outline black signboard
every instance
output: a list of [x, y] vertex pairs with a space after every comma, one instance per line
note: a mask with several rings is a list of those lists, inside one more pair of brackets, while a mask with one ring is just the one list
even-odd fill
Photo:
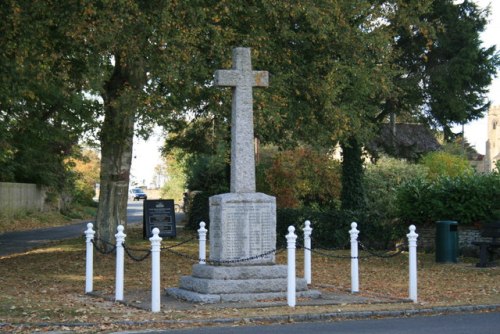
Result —
[[155, 227], [160, 230], [159, 237], [176, 237], [176, 223], [174, 207], [174, 200], [144, 200], [143, 205], [143, 237], [148, 238], [152, 236], [152, 231]]

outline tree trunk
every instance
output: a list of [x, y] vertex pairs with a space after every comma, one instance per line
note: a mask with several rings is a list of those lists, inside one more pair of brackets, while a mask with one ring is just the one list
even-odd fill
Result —
[[363, 210], [365, 206], [365, 202], [363, 182], [363, 170], [362, 147], [358, 140], [354, 137], [350, 137], [347, 141], [341, 143], [343, 159], [342, 164], [342, 182], [341, 203], [341, 207], [343, 210], [356, 211]]
[[126, 226], [127, 220], [127, 211], [128, 191], [132, 158], [134, 127], [134, 122], [138, 104], [138, 97], [145, 81], [138, 78], [134, 73], [140, 73], [136, 67], [133, 71], [127, 64], [123, 63], [119, 56], [115, 56], [115, 68], [111, 77], [104, 87], [103, 95], [105, 111], [105, 117], [100, 136], [101, 144], [101, 161], [100, 190], [96, 233], [101, 247], [108, 249], [110, 245], [115, 243], [114, 236], [117, 230], [117, 226], [121, 224]]

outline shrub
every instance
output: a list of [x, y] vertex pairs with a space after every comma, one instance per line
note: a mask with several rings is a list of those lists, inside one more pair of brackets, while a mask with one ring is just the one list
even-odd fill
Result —
[[224, 146], [219, 146], [216, 153], [212, 155], [206, 154], [199, 154], [190, 156], [186, 164], [188, 167], [186, 171], [187, 177], [187, 187], [192, 191], [200, 191], [207, 192], [211, 194], [227, 193], [229, 190], [229, 177], [230, 173], [229, 156], [229, 152]]
[[187, 223], [185, 228], [189, 230], [198, 230], [200, 221], [205, 221], [207, 230], [209, 227], [209, 200], [210, 194], [206, 192], [200, 192], [196, 191], [191, 193], [190, 196], [188, 210], [188, 216]]
[[339, 162], [332, 159], [325, 153], [317, 152], [307, 148], [297, 148], [297, 149], [282, 152], [276, 156], [271, 166], [266, 173], [266, 178], [269, 185], [271, 195], [276, 196], [278, 208], [296, 208], [304, 206], [313, 207], [333, 207], [337, 206], [339, 201], [341, 184], [340, 179], [340, 166]]
[[442, 176], [455, 177], [466, 175], [471, 175], [475, 172], [473, 168], [465, 157], [456, 155], [449, 153], [441, 151], [437, 151], [426, 154], [421, 160], [420, 163], [428, 168], [428, 177], [433, 180], [438, 178]]
[[376, 162], [378, 163], [368, 165], [365, 171], [364, 180], [365, 195], [367, 200], [366, 207], [366, 213], [370, 220], [389, 223], [398, 217], [397, 200], [397, 189], [403, 184], [413, 179], [425, 178], [427, 174], [427, 168], [424, 166], [410, 163], [403, 160], [387, 157], [383, 157]]
[[480, 174], [464, 175], [456, 177], [441, 177], [435, 180], [416, 179], [408, 182], [399, 189], [397, 197], [398, 203], [398, 210], [401, 218], [408, 223], [430, 223], [439, 220], [455, 220], [462, 224], [471, 224], [475, 222], [500, 218], [493, 215], [500, 209], [500, 203], [498, 199], [500, 195], [500, 175], [496, 173]]
[[320, 210], [309, 208], [284, 208], [277, 210], [277, 237], [278, 245], [283, 245], [286, 241], [285, 237], [288, 232], [288, 226], [293, 225], [296, 229], [296, 233], [300, 242], [302, 242], [303, 238], [302, 230], [305, 220], [311, 221], [312, 229], [313, 247], [338, 248], [348, 248], [350, 244], [349, 232], [352, 222], [357, 222], [360, 232], [359, 239], [367, 246], [371, 248], [383, 249], [390, 248], [392, 244], [401, 239], [405, 233], [395, 234], [391, 226], [374, 221], [369, 221], [363, 213], [359, 212], [342, 211], [336, 209]]

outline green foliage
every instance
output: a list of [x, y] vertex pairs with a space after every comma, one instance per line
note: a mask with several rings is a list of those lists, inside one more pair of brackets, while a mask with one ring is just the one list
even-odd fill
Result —
[[487, 22], [485, 15], [473, 1], [463, 1], [459, 3], [449, 0], [434, 0], [428, 18], [430, 22], [435, 22], [435, 38], [426, 59], [425, 66], [424, 86], [429, 94], [428, 104], [430, 111], [428, 118], [429, 122], [444, 127], [445, 140], [452, 139], [450, 125], [464, 123], [481, 117], [489, 108], [489, 103], [485, 102], [488, 87], [500, 64], [500, 58], [494, 47], [484, 48], [481, 45], [480, 33], [485, 29]]
[[488, 12], [479, 10], [473, 1], [429, 0], [425, 1], [396, 1], [398, 10], [388, 18], [388, 27], [395, 36], [393, 64], [403, 70], [404, 74], [398, 73], [391, 79], [395, 89], [384, 100], [382, 113], [378, 117], [379, 121], [393, 114], [401, 118], [412, 118], [444, 129], [446, 140], [454, 139], [449, 128], [455, 124], [461, 124], [480, 117], [487, 111], [489, 104], [486, 97], [487, 89], [500, 63], [500, 58], [494, 47], [485, 48], [481, 47], [480, 34], [486, 27]]
[[96, 204], [93, 199], [95, 196], [95, 188], [87, 185], [87, 184], [80, 182], [77, 180], [75, 184], [75, 188], [74, 188], [72, 201], [76, 202], [82, 205], [92, 206]]
[[285, 243], [285, 236], [288, 232], [288, 226], [293, 225], [296, 229], [296, 233], [299, 237], [300, 241], [303, 237], [302, 230], [305, 220], [309, 220], [313, 229], [313, 241], [314, 247], [337, 248], [348, 248], [350, 240], [348, 231], [351, 229], [351, 223], [356, 222], [360, 231], [359, 239], [367, 246], [371, 248], [384, 249], [391, 248], [395, 243], [404, 237], [404, 233], [401, 228], [396, 229], [392, 226], [368, 220], [362, 213], [338, 210], [337, 209], [321, 210], [310, 208], [302, 208], [294, 209], [286, 208], [277, 210], [277, 242], [279, 245]]
[[161, 197], [173, 199], [177, 202], [181, 202], [186, 188], [186, 156], [182, 154], [178, 148], [172, 151], [164, 158], [166, 163], [166, 167], [168, 178], [166, 182], [161, 189]]
[[456, 177], [440, 177], [434, 180], [419, 178], [409, 181], [400, 188], [397, 195], [399, 215], [405, 222], [419, 224], [426, 224], [441, 220], [455, 220], [465, 225], [480, 221], [493, 219], [495, 214], [500, 208], [500, 203], [498, 199], [500, 195], [500, 176], [494, 172], [489, 174], [480, 174], [464, 175]]
[[210, 194], [206, 192], [195, 191], [189, 195], [188, 216], [188, 221], [185, 228], [191, 230], [197, 230], [199, 227], [199, 223], [202, 221], [206, 223], [206, 228], [208, 229], [210, 224], [209, 213], [209, 200]]
[[229, 190], [229, 179], [230, 173], [229, 166], [229, 152], [225, 145], [220, 145], [215, 154], [194, 154], [189, 157], [187, 161], [187, 186], [190, 191], [202, 191], [211, 195], [222, 193], [227, 193]]
[[500, 160], [498, 160], [495, 162], [495, 166], [494, 173], [499, 174], [500, 174]]
[[370, 220], [392, 224], [398, 218], [397, 195], [397, 191], [400, 186], [415, 179], [424, 179], [427, 175], [428, 171], [425, 166], [414, 164], [394, 158], [383, 157], [374, 164], [368, 164], [365, 171], [364, 178], [364, 186], [366, 198], [366, 213]]
[[428, 176], [431, 179], [436, 179], [442, 176], [455, 177], [466, 175], [472, 175], [474, 172], [474, 170], [467, 159], [463, 156], [459, 156], [449, 153], [441, 151], [437, 151], [426, 154], [421, 160], [420, 163], [429, 169]]
[[98, 154], [95, 150], [87, 149], [83, 149], [77, 154], [76, 158], [71, 159], [68, 161], [74, 174], [74, 181], [70, 188], [70, 192], [72, 193], [73, 197], [72, 201], [84, 205], [93, 206], [95, 204], [93, 199], [95, 195], [95, 187], [98, 182], [99, 184], [100, 160]]
[[309, 148], [302, 147], [292, 150], [285, 151], [278, 154], [273, 161], [272, 166], [265, 172], [268, 185], [270, 189], [270, 194], [276, 197], [278, 208], [295, 208], [304, 206], [311, 207], [332, 208], [336, 206], [339, 201], [341, 184], [340, 183], [340, 164], [336, 161], [330, 158], [327, 153], [315, 151]]

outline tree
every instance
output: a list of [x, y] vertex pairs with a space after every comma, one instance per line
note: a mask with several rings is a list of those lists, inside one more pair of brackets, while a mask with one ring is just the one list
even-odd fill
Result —
[[485, 48], [481, 46], [480, 34], [485, 28], [488, 12], [479, 10], [476, 4], [467, 0], [459, 3], [451, 0], [437, 0], [414, 2], [402, 0], [397, 2], [397, 9], [389, 24], [395, 39], [394, 47], [395, 63], [402, 71], [392, 78], [396, 90], [383, 102], [383, 109], [376, 119], [377, 122], [385, 122], [391, 114], [403, 119], [423, 122], [431, 126], [443, 129], [446, 140], [452, 139], [451, 126], [464, 123], [483, 116], [490, 106], [486, 98], [487, 89], [500, 64], [499, 54], [495, 51], [495, 47]]
[[[351, 141], [362, 143], [368, 139], [381, 116], [381, 106], [398, 88], [399, 83], [392, 78], [406, 78], [404, 62], [396, 63], [395, 43], [399, 40], [387, 23], [408, 1], [393, 2], [333, 0], [284, 2], [259, 0], [244, 2], [228, 1], [201, 1], [119, 0], [88, 2], [82, 0], [64, 4], [52, 2], [7, 1], [1, 4], [11, 28], [4, 31], [8, 37], [2, 60], [7, 64], [1, 71], [8, 74], [13, 67], [19, 74], [17, 87], [30, 88], [32, 74], [40, 76], [42, 84], [35, 90], [14, 89], [2, 78], [0, 89], [17, 102], [32, 96], [46, 96], [48, 102], [60, 101], [42, 90], [50, 86], [63, 97], [70, 96], [79, 108], [60, 107], [60, 125], [79, 124], [96, 130], [101, 143], [101, 194], [97, 221], [98, 237], [111, 242], [118, 223], [126, 223], [126, 203], [134, 133], [147, 136], [149, 127], [157, 121], [176, 134], [175, 140], [196, 150], [202, 146], [204, 151], [213, 152], [229, 137], [230, 92], [213, 87], [212, 79], [215, 69], [230, 67], [231, 48], [238, 45], [253, 47], [254, 68], [271, 71], [271, 87], [255, 92], [256, 135], [262, 143], [275, 142], [285, 147], [302, 141], [331, 148], [338, 140], [345, 144]], [[412, 31], [411, 19], [418, 21], [408, 8], [403, 26], [410, 31], [409, 36], [427, 37], [423, 29]], [[100, 97], [100, 111], [96, 113], [96, 99], [81, 93], [84, 91]], [[0, 156], [3, 160], [11, 157], [15, 150], [8, 147]], [[20, 111], [20, 105], [4, 99], [0, 103]], [[421, 70], [419, 58], [408, 58], [412, 66]], [[408, 87], [417, 87], [422, 81], [416, 76]], [[422, 45], [419, 41], [411, 45], [420, 50]], [[11, 115], [2, 109], [1, 117], [6, 118]], [[87, 116], [71, 122], [80, 115]]]
[[[467, 0], [457, 5], [451, 0], [413, 1], [394, 1], [393, 15], [389, 15], [387, 28], [395, 41], [393, 49], [393, 66], [398, 69], [390, 79], [394, 90], [379, 99], [383, 101], [379, 114], [374, 118], [367, 119], [374, 126], [387, 121], [390, 116], [393, 122], [396, 114], [403, 118], [422, 121], [430, 125], [442, 128], [447, 140], [454, 139], [450, 129], [453, 124], [460, 124], [481, 117], [490, 106], [485, 97], [486, 90], [500, 63], [500, 58], [494, 47], [486, 49], [480, 46], [479, 33], [484, 30], [487, 13], [480, 12], [475, 4]], [[342, 175], [346, 182], [360, 178], [362, 170], [358, 164], [357, 168], [343, 169], [348, 175]], [[344, 164], [353, 165], [360, 161], [361, 151], [357, 150], [359, 156], [344, 155]], [[357, 185], [352, 184], [350, 191], [357, 193], [352, 187]], [[361, 183], [359, 186], [358, 193], [362, 193]], [[358, 175], [349, 175], [358, 170]], [[354, 161], [345, 161], [351, 157]]]
[[[348, 138], [352, 132], [363, 138], [372, 132], [372, 125], [364, 120], [368, 117], [375, 117], [379, 112], [380, 98], [392, 91], [391, 81], [386, 78], [396, 70], [391, 68], [391, 40], [384, 27], [377, 24], [386, 14], [383, 5], [374, 6], [368, 1], [325, 1], [302, 1], [292, 4], [275, 1], [254, 1], [247, 5], [223, 0], [212, 12], [213, 23], [206, 28], [212, 38], [212, 45], [207, 45], [206, 54], [216, 55], [225, 68], [230, 66], [230, 48], [226, 45], [244, 45], [253, 47], [253, 64], [256, 69], [268, 70], [271, 75], [271, 85], [266, 89], [255, 91], [255, 133], [261, 143], [276, 143], [283, 147], [295, 146], [302, 141], [318, 146], [333, 147], [339, 139]], [[217, 141], [228, 141], [229, 97], [228, 91], [215, 96], [219, 101], [204, 104], [205, 110], [195, 114], [195, 119], [170, 123], [170, 132], [177, 134], [169, 140], [170, 146], [177, 146], [193, 151], [213, 151]], [[205, 75], [212, 76], [217, 64], [214, 60]], [[225, 53], [219, 52], [217, 42], [227, 38], [223, 45]], [[213, 145], [198, 145], [206, 141]]]
[[480, 11], [474, 2], [466, 0], [457, 4], [450, 0], [435, 0], [428, 20], [436, 22], [436, 35], [424, 66], [424, 79], [425, 99], [428, 122], [443, 128], [446, 140], [452, 140], [453, 136], [450, 127], [455, 124], [463, 124], [481, 117], [488, 111], [490, 103], [486, 98], [488, 87], [500, 64], [500, 55], [495, 51], [495, 47], [485, 48], [481, 46], [480, 34], [485, 28], [487, 21], [487, 12]]
[[341, 207], [344, 210], [362, 212], [365, 207], [365, 199], [363, 183], [363, 170], [362, 147], [359, 141], [357, 141], [355, 137], [351, 137], [346, 143], [342, 143], [341, 147], [342, 149], [342, 178]]
[[3, 1], [0, 6], [3, 20], [0, 29], [0, 50], [0, 130], [1, 134], [0, 155], [0, 181], [31, 182], [50, 187], [60, 192], [71, 185], [71, 177], [66, 158], [74, 154], [73, 146], [77, 143], [79, 136], [92, 126], [97, 106], [96, 102], [85, 98], [81, 90], [86, 80], [84, 66], [79, 58], [80, 50], [67, 36], [67, 28], [73, 17], [65, 13], [74, 9], [73, 3], [62, 6], [46, 2], [14, 1]]

